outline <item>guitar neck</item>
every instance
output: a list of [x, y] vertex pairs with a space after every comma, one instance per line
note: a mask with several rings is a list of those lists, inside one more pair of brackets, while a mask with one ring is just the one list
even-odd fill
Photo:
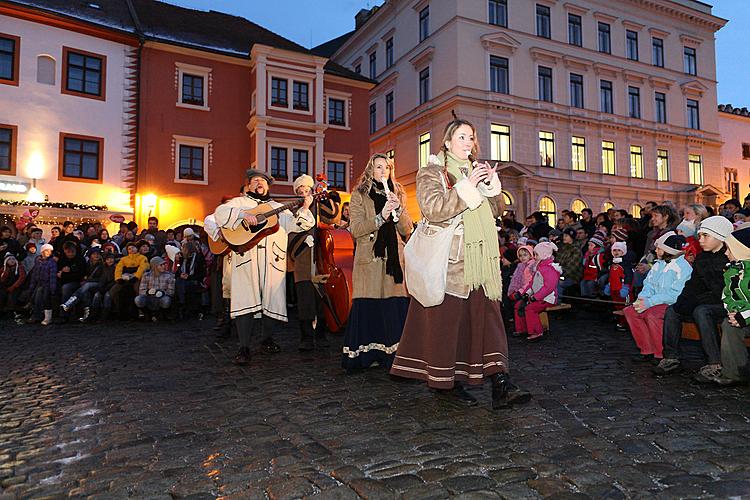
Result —
[[[284, 204], [277, 208], [262, 214], [266, 217], [270, 217], [280, 213], [288, 209], [301, 205], [303, 202], [303, 198], [298, 199]], [[317, 193], [312, 197], [315, 199], [319, 198], [323, 193]]]

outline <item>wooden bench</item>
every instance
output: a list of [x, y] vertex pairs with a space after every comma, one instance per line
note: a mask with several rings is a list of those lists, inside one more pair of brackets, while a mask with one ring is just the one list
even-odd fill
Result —
[[545, 331], [549, 331], [550, 328], [548, 312], [553, 312], [557, 311], [570, 310], [572, 306], [566, 303], [562, 303], [547, 308], [539, 314], [539, 318], [544, 330]]
[[[701, 340], [701, 336], [696, 323], [684, 322], [682, 324], [681, 336], [683, 339], [699, 341]], [[619, 316], [623, 316], [624, 312], [622, 310], [618, 310], [613, 312], [614, 315]], [[746, 345], [750, 348], [750, 337], [744, 339]], [[718, 325], [719, 334], [721, 337], [721, 324]]]

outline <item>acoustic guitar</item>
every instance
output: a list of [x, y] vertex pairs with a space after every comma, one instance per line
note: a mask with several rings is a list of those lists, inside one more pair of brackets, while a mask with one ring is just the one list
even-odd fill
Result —
[[[236, 229], [221, 228], [223, 238], [233, 250], [240, 252], [246, 251], [256, 246], [261, 240], [278, 231], [279, 227], [278, 214], [286, 210], [301, 206], [305, 198], [299, 198], [281, 205], [275, 209], [268, 203], [261, 204], [252, 209], [242, 209], [247, 214], [254, 215], [257, 219], [257, 225], [251, 227], [244, 219]], [[323, 199], [328, 195], [327, 191], [322, 191], [312, 195], [314, 200]]]
[[208, 239], [208, 245], [210, 250], [213, 254], [218, 256], [223, 255], [229, 252], [230, 247], [220, 234], [219, 240], [213, 240], [210, 236]]

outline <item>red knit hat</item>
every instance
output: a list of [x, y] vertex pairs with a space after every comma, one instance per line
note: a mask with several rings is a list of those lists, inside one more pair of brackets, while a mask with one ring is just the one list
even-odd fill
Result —
[[626, 229], [618, 227], [612, 230], [612, 236], [614, 236], [616, 241], [620, 242], [624, 242], [627, 241], [628, 237], [628, 233]]

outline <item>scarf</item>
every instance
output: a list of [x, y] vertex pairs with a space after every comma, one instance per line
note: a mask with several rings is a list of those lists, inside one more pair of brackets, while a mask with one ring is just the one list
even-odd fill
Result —
[[[374, 243], [373, 250], [374, 256], [378, 258], [385, 258], [386, 262], [386, 274], [393, 277], [394, 283], [398, 284], [403, 283], [403, 271], [400, 264], [398, 249], [398, 236], [396, 228], [396, 224], [390, 215], [383, 225], [378, 229], [376, 239]], [[382, 183], [373, 180], [372, 186], [369, 192], [369, 197], [373, 200], [375, 208], [376, 214], [380, 214], [386, 203], [387, 199]], [[387, 180], [391, 192], [395, 192], [391, 179]]]
[[[464, 228], [464, 283], [473, 290], [483, 287], [486, 295], [490, 300], [500, 300], [502, 296], [502, 285], [500, 271], [500, 263], [499, 246], [494, 218], [489, 202], [485, 197], [480, 206], [472, 210], [467, 210], [462, 213]], [[445, 166], [450, 175], [459, 180], [468, 177], [474, 167], [466, 160], [460, 160], [450, 152], [444, 152]]]

